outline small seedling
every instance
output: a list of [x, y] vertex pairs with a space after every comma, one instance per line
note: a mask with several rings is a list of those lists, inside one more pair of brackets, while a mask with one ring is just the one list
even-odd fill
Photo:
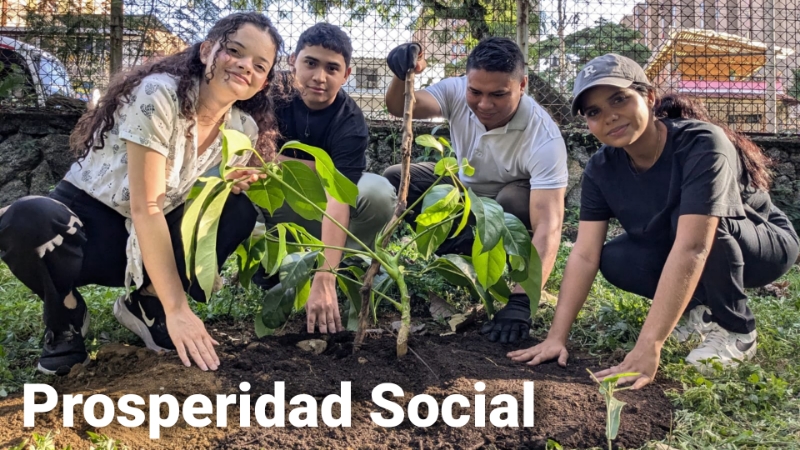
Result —
[[609, 450], [612, 450], [612, 440], [616, 438], [620, 425], [622, 408], [627, 404], [614, 397], [614, 393], [620, 391], [629, 389], [633, 386], [618, 388], [617, 383], [621, 378], [641, 375], [638, 373], [632, 372], [620, 373], [603, 379], [603, 381], [598, 380], [591, 371], [587, 369], [593, 380], [599, 384], [599, 390], [605, 400], [607, 409], [606, 420], [606, 435]]

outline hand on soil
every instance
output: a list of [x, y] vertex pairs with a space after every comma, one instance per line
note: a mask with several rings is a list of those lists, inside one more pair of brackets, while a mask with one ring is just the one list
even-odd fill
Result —
[[518, 362], [527, 362], [527, 364], [533, 366], [558, 358], [558, 364], [563, 367], [566, 367], [569, 354], [564, 344], [556, 339], [548, 339], [535, 346], [526, 349], [510, 352], [506, 355], [511, 359]]
[[650, 383], [655, 377], [658, 367], [660, 359], [660, 346], [659, 348], [637, 344], [631, 352], [627, 354], [622, 363], [618, 365], [596, 373], [595, 376], [601, 381], [606, 377], [619, 373], [634, 372], [641, 375], [621, 378], [618, 382], [619, 386], [633, 382], [632, 389], [639, 389]]
[[327, 280], [323, 277], [319, 277], [320, 273], [313, 279], [311, 290], [308, 301], [306, 304], [307, 324], [307, 329], [308, 333], [314, 333], [315, 327], [319, 328], [320, 333], [336, 333], [344, 330], [341, 319], [339, 309], [334, 283]]
[[260, 170], [239, 170], [231, 172], [228, 176], [228, 179], [237, 181], [232, 188], [232, 192], [237, 195], [244, 191], [248, 190], [251, 184], [266, 177], [266, 174], [260, 173]]
[[166, 316], [167, 330], [181, 360], [186, 367], [191, 367], [189, 355], [202, 370], [216, 370], [220, 363], [213, 346], [218, 344], [208, 333], [202, 321], [189, 309], [188, 307], [179, 309]]

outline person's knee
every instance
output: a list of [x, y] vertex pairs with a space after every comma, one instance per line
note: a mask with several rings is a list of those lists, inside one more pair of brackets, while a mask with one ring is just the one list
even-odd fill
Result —
[[623, 246], [617, 243], [612, 240], [604, 245], [601, 254], [599, 268], [601, 273], [606, 280], [613, 285], [627, 291], [629, 290], [627, 280], [631, 273], [626, 273], [624, 259], [626, 255]]
[[[253, 204], [248, 197], [244, 193], [236, 194], [231, 193], [226, 201], [220, 221], [225, 223], [226, 225], [231, 226], [241, 233], [243, 240], [251, 233], [255, 225], [258, 214]], [[240, 235], [237, 231], [236, 236]]]
[[33, 245], [40, 245], [39, 241], [43, 238], [42, 227], [58, 226], [69, 234], [75, 234], [82, 225], [80, 219], [76, 216], [63, 204], [49, 197], [37, 196], [27, 196], [19, 199], [5, 209], [0, 217], [0, 234], [2, 234], [2, 241], [24, 242]]
[[387, 178], [375, 174], [365, 173], [359, 181], [358, 185], [359, 193], [357, 203], [357, 211], [369, 211], [369, 216], [377, 222], [387, 223], [393, 215], [397, 200], [396, 192], [394, 187]]
[[400, 164], [396, 164], [389, 167], [383, 172], [383, 177], [389, 181], [390, 185], [394, 187], [395, 190], [399, 188], [402, 170], [402, 166]]
[[496, 197], [496, 201], [503, 208], [504, 212], [512, 214], [521, 220], [526, 227], [530, 229], [530, 190], [529, 185], [512, 183], [503, 188]]

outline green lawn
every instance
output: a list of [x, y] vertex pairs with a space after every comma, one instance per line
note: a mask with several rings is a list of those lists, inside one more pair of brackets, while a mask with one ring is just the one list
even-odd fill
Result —
[[[719, 370], [712, 376], [703, 376], [681, 362], [691, 348], [671, 341], [664, 348], [660, 372], [681, 384], [683, 389], [668, 393], [676, 405], [675, 427], [665, 443], [680, 449], [743, 449], [800, 448], [800, 360], [800, 268], [795, 267], [782, 279], [790, 283], [785, 296], [780, 297], [752, 295], [750, 304], [756, 315], [759, 338], [758, 357], [734, 370]], [[35, 372], [35, 362], [39, 354], [43, 326], [41, 322], [41, 303], [15, 279], [4, 265], [0, 265], [0, 326], [4, 334], [0, 338], [0, 397], [19, 391], [25, 382], [46, 382], [47, 378]], [[596, 354], [607, 355], [617, 348], [632, 348], [648, 309], [648, 300], [617, 290], [600, 278], [594, 283], [590, 297], [572, 332], [572, 341]], [[137, 342], [138, 338], [118, 325], [112, 315], [112, 304], [121, 292], [117, 289], [89, 288], [81, 290], [89, 306], [92, 321], [87, 343], [92, 352], [105, 342]], [[257, 309], [258, 299], [235, 288], [227, 288], [208, 305], [194, 305], [203, 319], [230, 315], [238, 319], [249, 319]], [[453, 301], [452, 289], [435, 279], [426, 279], [413, 288], [419, 292], [431, 290]], [[569, 250], [567, 243], [561, 247], [556, 268], [547, 286], [551, 292], [557, 290]], [[552, 305], [542, 305], [534, 325], [534, 333], [543, 338], [553, 313]], [[113, 441], [96, 435], [98, 448], [114, 448]], [[38, 436], [34, 448], [48, 449], [46, 436]]]

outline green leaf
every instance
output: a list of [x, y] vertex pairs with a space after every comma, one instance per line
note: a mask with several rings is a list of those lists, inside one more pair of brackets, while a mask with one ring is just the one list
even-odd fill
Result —
[[358, 194], [357, 186], [350, 180], [337, 170], [329, 154], [320, 148], [300, 143], [299, 141], [289, 141], [282, 147], [281, 152], [285, 149], [297, 149], [309, 154], [315, 158], [315, 165], [317, 173], [321, 179], [323, 186], [328, 193], [339, 202], [345, 203], [355, 207]]
[[296, 295], [295, 294], [296, 290], [292, 288], [285, 289], [282, 284], [278, 284], [269, 290], [264, 297], [262, 304], [261, 318], [265, 327], [273, 329], [279, 328], [287, 321], [292, 309]]
[[433, 270], [452, 284], [468, 288], [474, 297], [486, 301], [486, 293], [482, 286], [479, 285], [475, 269], [472, 264], [463, 257], [458, 255], [444, 255], [431, 263], [421, 273], [425, 273]]
[[[423, 211], [416, 217], [416, 222], [424, 226], [430, 226], [446, 219], [456, 212], [460, 208], [459, 199], [459, 192], [454, 186], [445, 184], [434, 187], [423, 200]], [[446, 190], [449, 192], [434, 203], [427, 206], [425, 205], [429, 196], [437, 194]]]
[[361, 301], [360, 292], [361, 284], [358, 280], [362, 280], [365, 273], [360, 267], [352, 266], [344, 269], [340, 269], [336, 274], [338, 284], [341, 290], [349, 302], [349, 306], [346, 327], [348, 331], [357, 331], [358, 325], [358, 321], [361, 305]]
[[463, 170], [464, 174], [468, 176], [473, 176], [475, 172], [475, 168], [470, 165], [467, 159], [468, 158], [462, 158], [462, 161], [461, 170]]
[[541, 261], [536, 250], [535, 246], [531, 245], [529, 258], [527, 272], [512, 272], [512, 280], [517, 281], [529, 297], [531, 314], [533, 317], [538, 309], [541, 295], [542, 281], [542, 269]]
[[621, 378], [636, 376], [638, 376], [641, 374], [637, 372], [626, 372], [624, 373], [620, 373], [609, 376], [604, 378], [601, 383], [607, 387], [605, 388], [613, 388], [616, 384]]
[[468, 187], [468, 194], [471, 198], [471, 210], [476, 219], [477, 234], [486, 248], [493, 248], [503, 235], [504, 221], [503, 209], [497, 202], [491, 199], [478, 196]]
[[467, 191], [463, 191], [463, 214], [460, 222], [456, 230], [453, 234], [453, 238], [454, 237], [458, 236], [468, 224], [472, 205], [472, 201]]
[[226, 202], [230, 194], [230, 188], [233, 183], [229, 182], [212, 198], [200, 217], [197, 232], [197, 241], [195, 253], [194, 268], [195, 276], [207, 299], [210, 299], [215, 279], [218, 273], [217, 248], [217, 234], [221, 215]]
[[250, 287], [251, 280], [267, 253], [267, 240], [265, 236], [255, 237], [251, 236], [238, 247], [236, 252], [239, 262], [239, 282], [246, 290]]
[[217, 192], [220, 184], [224, 184], [222, 178], [210, 177], [198, 179], [198, 182], [204, 183], [202, 190], [193, 201], [186, 206], [184, 214], [181, 224], [181, 235], [183, 243], [187, 279], [191, 279], [192, 272], [194, 268], [195, 255], [196, 249], [196, 237], [197, 229], [201, 213], [203, 212], [209, 199]]
[[511, 294], [511, 291], [506, 281], [501, 276], [501, 279], [491, 287], [488, 290], [494, 299], [498, 301], [503, 304], [507, 304], [509, 298]]
[[294, 288], [300, 288], [303, 283], [310, 278], [310, 274], [314, 267], [314, 261], [320, 251], [313, 252], [288, 254], [282, 261], [279, 272], [280, 280], [285, 289]]
[[627, 404], [613, 397], [607, 399], [608, 402], [607, 407], [607, 417], [606, 438], [612, 440], [616, 438], [620, 425], [622, 408]]
[[282, 225], [284, 225], [292, 234], [295, 238], [297, 242], [303, 245], [325, 245], [322, 241], [314, 236], [310, 233], [303, 227], [295, 223], [286, 223]]
[[437, 162], [434, 169], [434, 174], [437, 175], [449, 175], [447, 174], [456, 175], [459, 169], [458, 165], [458, 161], [454, 158], [450, 157], [444, 157]]
[[[452, 147], [450, 143], [447, 139], [443, 137], [439, 137], [438, 139], [438, 143], [439, 142], [451, 152], [453, 151]], [[434, 134], [436, 133], [431, 133]]]
[[287, 255], [286, 230], [285, 224], [277, 224], [276, 229], [278, 233], [278, 242], [268, 241], [267, 244], [267, 259], [262, 259], [261, 263], [267, 273], [272, 276], [279, 271], [280, 264]]
[[302, 217], [307, 220], [321, 220], [322, 214], [314, 205], [323, 210], [326, 210], [327, 198], [325, 192], [319, 178], [316, 173], [303, 163], [296, 161], [284, 161], [282, 164], [282, 171], [283, 181], [290, 186], [293, 190], [285, 188], [287, 186], [282, 186], [286, 200], [293, 210]]
[[[508, 213], [504, 213], [503, 243], [507, 254], [522, 257], [523, 261], [530, 256], [531, 239], [530, 235], [522, 222], [515, 215]], [[511, 262], [516, 265], [516, 270], [521, 270], [524, 266], [520, 267], [518, 263]]]
[[297, 311], [303, 309], [308, 300], [310, 292], [311, 286], [311, 279], [307, 278], [305, 282], [300, 287], [297, 291], [294, 303], [294, 309]]
[[278, 175], [272, 174], [265, 179], [260, 180], [252, 184], [246, 194], [251, 201], [258, 206], [268, 211], [271, 216], [274, 212], [284, 204], [285, 196], [281, 186], [275, 178]]
[[228, 174], [234, 170], [229, 167], [231, 155], [239, 153], [244, 150], [248, 150], [255, 151], [248, 136], [239, 131], [231, 129], [225, 129], [224, 124], [220, 126], [220, 131], [222, 135], [222, 158], [220, 166], [220, 174], [223, 179], [227, 178]]
[[433, 136], [428, 134], [429, 135], [421, 135], [416, 137], [415, 143], [423, 147], [435, 148], [437, 150], [441, 153], [443, 153], [444, 149], [441, 143]]
[[[417, 237], [414, 239], [417, 250], [426, 259], [430, 257], [434, 252], [447, 238], [452, 226], [452, 220], [435, 224], [431, 227], [427, 227], [417, 223], [416, 231]], [[424, 233], [431, 228], [435, 229]]]
[[493, 249], [485, 249], [482, 245], [479, 236], [476, 235], [473, 243], [472, 254], [472, 262], [477, 274], [477, 279], [480, 284], [486, 288], [493, 286], [500, 280], [505, 269], [506, 253], [502, 244], [502, 237]]
[[264, 323], [261, 315], [259, 314], [254, 317], [255, 332], [257, 337], [260, 338], [273, 334], [275, 330], [267, 327]]

